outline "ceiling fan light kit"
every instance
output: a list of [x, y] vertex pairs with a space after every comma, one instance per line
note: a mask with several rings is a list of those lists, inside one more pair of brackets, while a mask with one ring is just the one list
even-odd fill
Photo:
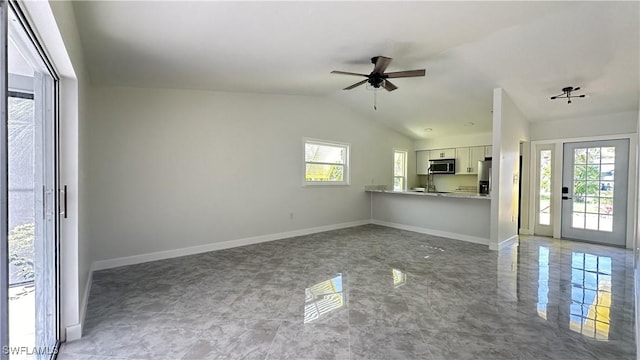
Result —
[[571, 92], [578, 91], [582, 88], [578, 87], [567, 86], [567, 87], [562, 88], [562, 94], [557, 95], [550, 97], [550, 100], [565, 98], [568, 100], [567, 103], [570, 104], [572, 103], [571, 99], [574, 98], [584, 98], [588, 96], [586, 94], [574, 95]]
[[[365, 74], [341, 71], [332, 71], [331, 74], [338, 74], [365, 77], [366, 79], [360, 81], [343, 89], [344, 90], [350, 90], [366, 83], [376, 90], [382, 87], [389, 92], [399, 88], [388, 80], [390, 78], [415, 77], [425, 76], [426, 72], [424, 69], [404, 71], [385, 73], [386, 69], [392, 60], [392, 58], [381, 56], [376, 56], [371, 58], [371, 61], [374, 65], [374, 69], [369, 75]], [[376, 93], [374, 90], [374, 109], [377, 110], [375, 102], [376, 102]]]

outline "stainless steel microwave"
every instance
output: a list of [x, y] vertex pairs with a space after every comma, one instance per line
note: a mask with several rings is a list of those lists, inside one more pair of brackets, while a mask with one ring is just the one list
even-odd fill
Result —
[[433, 159], [435, 160], [430, 160], [430, 164], [429, 171], [432, 174], [455, 174], [455, 159]]

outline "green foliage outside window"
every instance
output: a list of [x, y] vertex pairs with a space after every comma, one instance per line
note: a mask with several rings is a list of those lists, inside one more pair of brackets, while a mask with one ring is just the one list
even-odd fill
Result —
[[35, 223], [28, 223], [26, 224], [20, 225], [11, 230], [8, 240], [9, 246], [9, 262], [18, 267], [20, 276], [25, 280], [33, 280], [34, 276], [34, 253]]

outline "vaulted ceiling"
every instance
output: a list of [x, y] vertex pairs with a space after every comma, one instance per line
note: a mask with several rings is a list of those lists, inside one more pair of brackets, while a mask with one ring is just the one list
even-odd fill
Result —
[[[156, 87], [324, 96], [351, 108], [376, 121], [382, 122], [415, 139], [452, 134], [491, 131], [492, 88], [502, 87], [530, 121], [549, 121], [557, 119], [637, 110], [640, 93], [639, 56], [639, 2], [479, 2], [250, 2], [80, 1], [74, 3], [85, 59], [92, 83], [97, 86]], [[341, 89], [358, 81], [357, 77], [329, 74], [333, 70], [367, 73], [372, 71], [371, 57], [379, 55], [394, 58], [387, 71], [395, 71], [426, 68], [427, 77], [393, 80], [399, 90], [377, 92], [377, 110], [373, 109], [374, 91], [363, 86], [347, 91]], [[590, 97], [568, 104], [562, 100], [549, 101], [549, 97], [561, 93], [561, 87], [580, 86]]]

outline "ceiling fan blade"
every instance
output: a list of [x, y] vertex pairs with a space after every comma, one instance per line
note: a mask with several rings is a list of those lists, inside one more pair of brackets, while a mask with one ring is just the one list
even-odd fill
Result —
[[580, 87], [577, 87], [572, 90], [572, 91], [576, 91], [580, 90]]
[[368, 75], [364, 74], [348, 72], [340, 71], [331, 71], [332, 74], [339, 74], [346, 75], [361, 76], [368, 77]]
[[364, 80], [363, 80], [354, 84], [343, 89], [344, 90], [349, 90], [359, 86], [367, 82], [367, 79], [366, 79]]
[[389, 81], [387, 80], [385, 80], [383, 85], [386, 90], [388, 91], [392, 91], [398, 88], [398, 87]]
[[419, 70], [415, 70], [403, 71], [396, 72], [386, 73], [383, 75], [387, 78], [395, 78], [410, 77], [414, 77], [425, 76], [426, 72], [424, 68]]
[[373, 73], [377, 73], [382, 74], [386, 69], [390, 63], [392, 59], [387, 57], [381, 56], [376, 56], [378, 57], [374, 57], [370, 60], [375, 64], [374, 68]]

